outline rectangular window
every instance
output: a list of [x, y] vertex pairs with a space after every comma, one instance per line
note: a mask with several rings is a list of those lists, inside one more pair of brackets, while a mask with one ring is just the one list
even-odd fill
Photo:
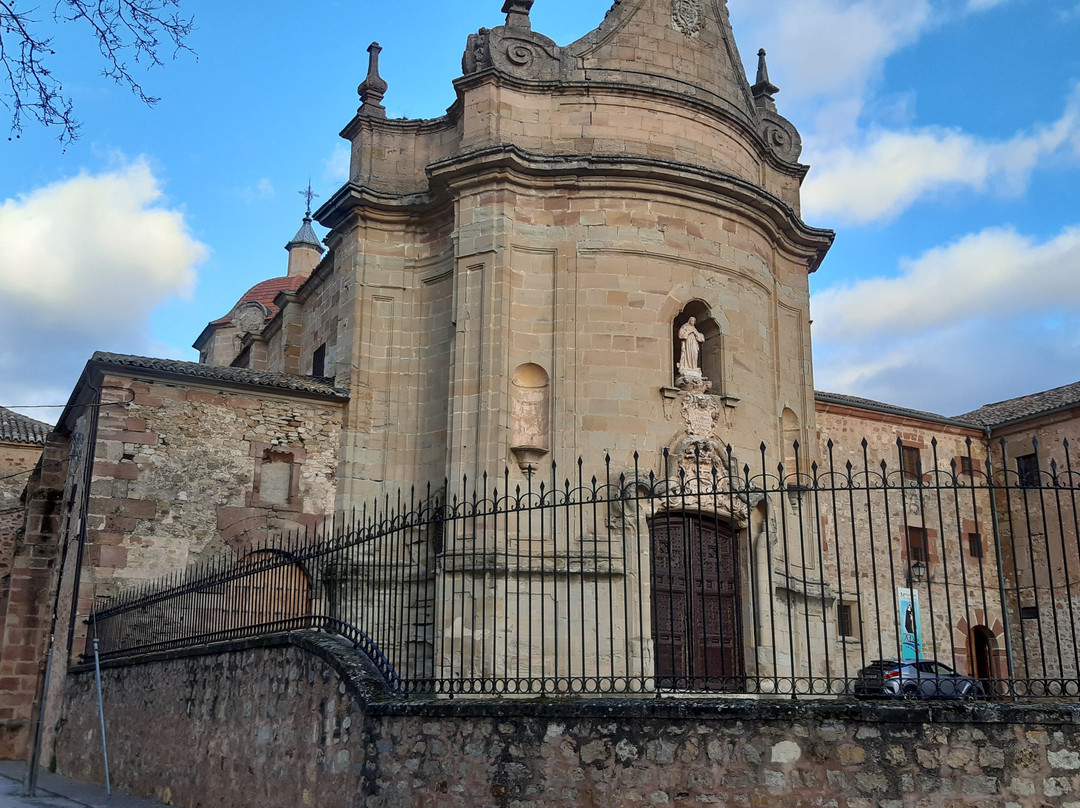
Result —
[[970, 476], [973, 476], [974, 472], [974, 461], [972, 457], [968, 456], [960, 456], [960, 473]]
[[1027, 620], [1030, 619], [1039, 619], [1039, 606], [1021, 606], [1020, 613], [1021, 619]]
[[901, 446], [901, 470], [906, 480], [918, 481], [921, 477], [921, 455], [918, 447], [910, 446]]
[[926, 564], [928, 561], [925, 529], [916, 527], [909, 527], [907, 531], [907, 536], [908, 542], [907, 547], [909, 560], [912, 562], [919, 562]]
[[856, 639], [858, 635], [856, 624], [858, 614], [857, 609], [857, 604], [849, 602], [841, 602], [837, 608], [837, 631], [839, 636], [843, 638]]
[[1033, 453], [1031, 454], [1023, 455], [1016, 458], [1019, 485], [1022, 487], [1040, 487], [1040, 476], [1037, 455]]
[[983, 558], [983, 546], [981, 534], [977, 533], [968, 533], [968, 543], [969, 555], [974, 558], [981, 559]]
[[312, 376], [321, 377], [325, 376], [326, 343], [322, 343], [313, 353], [312, 366]]

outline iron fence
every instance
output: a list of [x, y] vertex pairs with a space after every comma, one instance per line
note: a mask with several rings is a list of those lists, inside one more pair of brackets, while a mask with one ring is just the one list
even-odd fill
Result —
[[[1061, 461], [1039, 455], [1014, 468], [1005, 447], [956, 439], [948, 446], [932, 440], [917, 457], [899, 440], [886, 459], [874, 458], [868, 442], [846, 447], [829, 441], [810, 465], [794, 443], [779, 461], [762, 445], [751, 460], [705, 441], [678, 455], [664, 453], [659, 469], [615, 468], [609, 457], [596, 477], [579, 460], [568, 476], [556, 466], [517, 485], [505, 475], [382, 500], [358, 512], [337, 516], [313, 532], [279, 535], [261, 547], [212, 560], [98, 603], [88, 621], [105, 659], [277, 632], [311, 630], [340, 634], [369, 656], [395, 693], [508, 695], [730, 693], [830, 696], [920, 693], [990, 697], [1072, 697], [1080, 694], [1077, 652], [1080, 554], [1076, 475], [1065, 442]], [[916, 680], [884, 659], [915, 664]]]

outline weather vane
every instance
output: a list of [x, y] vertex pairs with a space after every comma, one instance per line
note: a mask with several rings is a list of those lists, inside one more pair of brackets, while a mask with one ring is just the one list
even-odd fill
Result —
[[319, 195], [313, 192], [311, 186], [310, 177], [308, 183], [306, 190], [298, 192], [301, 196], [305, 197], [307, 206], [306, 211], [306, 216], [310, 218], [311, 214], [311, 204], [312, 200], [319, 197]]

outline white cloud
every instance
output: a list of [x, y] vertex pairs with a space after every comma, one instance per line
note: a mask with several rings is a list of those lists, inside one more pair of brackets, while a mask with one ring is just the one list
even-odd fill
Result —
[[1075, 380], [1080, 368], [1080, 225], [1067, 227], [1051, 239], [1039, 241], [1009, 228], [986, 229], [904, 263], [897, 277], [867, 279], [854, 284], [825, 289], [812, 297], [817, 386], [954, 415], [1002, 396], [1001, 389], [1028, 392]]
[[970, 12], [979, 12], [988, 10], [1006, 4], [1010, 0], [968, 0], [967, 9]]
[[254, 202], [273, 199], [276, 195], [276, 190], [271, 179], [263, 177], [253, 186], [241, 188], [237, 191], [237, 195], [247, 203], [250, 204]]
[[977, 191], [995, 190], [1004, 193], [1019, 193], [1026, 189], [1029, 178], [1041, 160], [1069, 145], [1080, 156], [1080, 89], [1073, 94], [1062, 117], [1054, 123], [1000, 142], [978, 138], [958, 130], [927, 127], [902, 131], [875, 130], [852, 143], [817, 152], [813, 158], [814, 170], [803, 187], [804, 211], [809, 218], [830, 218], [853, 224], [888, 221], [925, 196], [945, 190], [962, 188]]
[[[151, 311], [171, 296], [190, 296], [195, 280], [195, 267], [207, 257], [208, 249], [191, 236], [181, 211], [164, 206], [161, 184], [146, 161], [140, 158], [115, 170], [94, 175], [85, 173], [0, 203], [0, 327], [0, 376], [3, 380], [3, 399], [55, 396], [96, 348], [137, 352], [148, 347], [147, 320]], [[49, 355], [49, 363], [33, 362], [29, 357], [31, 346], [35, 356]]]
[[731, 0], [730, 4], [736, 34], [743, 46], [765, 47], [769, 54], [771, 78], [781, 86], [783, 112], [794, 120], [806, 121], [812, 115], [817, 138], [846, 136], [855, 131], [857, 120], [887, 58], [917, 40], [924, 32], [941, 20], [941, 9], [927, 0]]
[[337, 183], [343, 183], [349, 179], [351, 154], [350, 147], [344, 144], [339, 144], [324, 162], [326, 180]]

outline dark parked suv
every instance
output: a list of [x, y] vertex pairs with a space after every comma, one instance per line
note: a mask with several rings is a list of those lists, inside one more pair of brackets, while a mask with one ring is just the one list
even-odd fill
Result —
[[861, 698], [890, 697], [895, 698], [951, 699], [981, 698], [985, 695], [982, 685], [972, 677], [960, 674], [947, 665], [931, 659], [899, 661], [893, 660], [876, 660], [860, 671], [853, 687], [854, 696]]

